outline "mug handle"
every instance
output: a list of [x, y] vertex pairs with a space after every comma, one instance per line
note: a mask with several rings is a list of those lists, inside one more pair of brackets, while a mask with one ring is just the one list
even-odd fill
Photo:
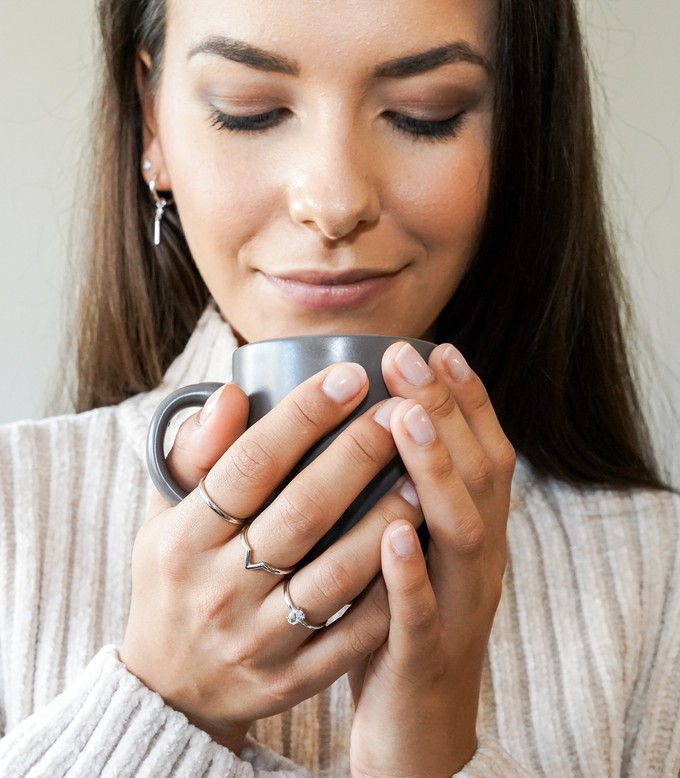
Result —
[[209, 397], [224, 384], [219, 383], [207, 382], [183, 387], [173, 392], [162, 402], [154, 413], [148, 431], [146, 452], [148, 469], [155, 487], [159, 492], [171, 505], [176, 505], [188, 495], [176, 482], [170, 473], [165, 456], [164, 448], [165, 436], [169, 425], [173, 417], [180, 411], [188, 408], [201, 407], [206, 403]]

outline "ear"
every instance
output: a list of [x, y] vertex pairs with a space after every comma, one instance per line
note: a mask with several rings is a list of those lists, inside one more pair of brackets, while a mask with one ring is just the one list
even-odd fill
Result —
[[[143, 176], [147, 182], [156, 177], [158, 191], [168, 191], [172, 188], [163, 153], [158, 128], [157, 103], [157, 91], [151, 87], [152, 59], [149, 53], [145, 50], [140, 50], [137, 54], [135, 65], [135, 78], [142, 114], [142, 139], [144, 151], [143, 159], [139, 161]], [[148, 170], [144, 169], [143, 164], [146, 159], [152, 164]]]

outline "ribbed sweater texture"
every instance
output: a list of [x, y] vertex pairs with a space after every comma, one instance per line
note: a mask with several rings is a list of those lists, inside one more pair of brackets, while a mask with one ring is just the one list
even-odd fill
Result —
[[[172, 364], [159, 388], [111, 408], [0, 427], [0, 777], [27, 776], [235, 776], [349, 776], [348, 744], [353, 711], [346, 679], [289, 712], [254, 724], [245, 750], [238, 756], [217, 744], [128, 672], [118, 657], [129, 609], [131, 549], [152, 489], [145, 465], [145, 438], [150, 416], [161, 400], [176, 387], [205, 380], [229, 381], [235, 339], [213, 308], [205, 312], [183, 354]], [[491, 635], [483, 679], [476, 754], [459, 775], [474, 778], [512, 778], [518, 776], [676, 778], [680, 773], [680, 499], [668, 493], [587, 489], [537, 477], [521, 458], [514, 481], [508, 533], [509, 557], [503, 593]]]

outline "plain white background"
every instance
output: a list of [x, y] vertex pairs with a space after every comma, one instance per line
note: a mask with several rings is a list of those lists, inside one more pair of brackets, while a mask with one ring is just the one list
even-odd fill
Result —
[[[79, 162], [86, 139], [93, 79], [94, 0], [24, 0], [14, 3], [3, 0], [0, 16], [0, 227], [3, 235], [0, 274], [0, 423], [44, 415], [55, 392], [68, 298], [65, 275], [73, 215], [89, 197], [88, 181], [79, 172]], [[643, 330], [647, 333], [638, 351], [647, 400], [651, 405], [657, 440], [675, 483], [680, 485], [680, 463], [674, 453], [680, 448], [680, 300], [680, 88], [680, 3], [676, 0], [655, 0], [653, 6], [636, 0], [581, 0], [580, 4], [595, 78], [593, 84], [606, 172], [605, 182], [613, 221]]]

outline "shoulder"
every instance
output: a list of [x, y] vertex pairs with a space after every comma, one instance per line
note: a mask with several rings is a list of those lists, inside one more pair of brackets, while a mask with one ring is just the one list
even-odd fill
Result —
[[0, 426], [0, 519], [4, 524], [21, 515], [21, 522], [45, 522], [57, 512], [67, 507], [72, 511], [97, 510], [110, 491], [118, 486], [125, 490], [133, 482], [145, 478], [144, 449], [144, 419], [140, 418], [137, 398], [117, 406], [99, 408], [85, 413], [56, 416], [37, 421], [26, 421]]
[[548, 576], [562, 574], [565, 582], [580, 580], [594, 595], [605, 582], [619, 590], [624, 589], [642, 607], [653, 600], [658, 603], [680, 584], [680, 497], [673, 492], [636, 489], [610, 489], [568, 484], [554, 479], [537, 477], [526, 463], [521, 462], [518, 468], [509, 532], [510, 552], [523, 561], [535, 553]]
[[118, 414], [116, 408], [101, 408], [86, 413], [57, 416], [35, 421], [23, 421], [0, 426], [0, 483], [23, 478], [29, 471], [38, 478], [46, 468], [63, 467], [76, 460], [82, 461], [88, 453], [103, 448], [107, 431], [113, 431], [118, 425]]
[[570, 484], [553, 478], [541, 478], [536, 475], [528, 464], [523, 461], [519, 463], [513, 502], [520, 512], [537, 520], [542, 516], [551, 515], [568, 533], [609, 532], [635, 531], [648, 535], [661, 531], [677, 532], [680, 525], [680, 495], [670, 491], [634, 488], [622, 489]]

